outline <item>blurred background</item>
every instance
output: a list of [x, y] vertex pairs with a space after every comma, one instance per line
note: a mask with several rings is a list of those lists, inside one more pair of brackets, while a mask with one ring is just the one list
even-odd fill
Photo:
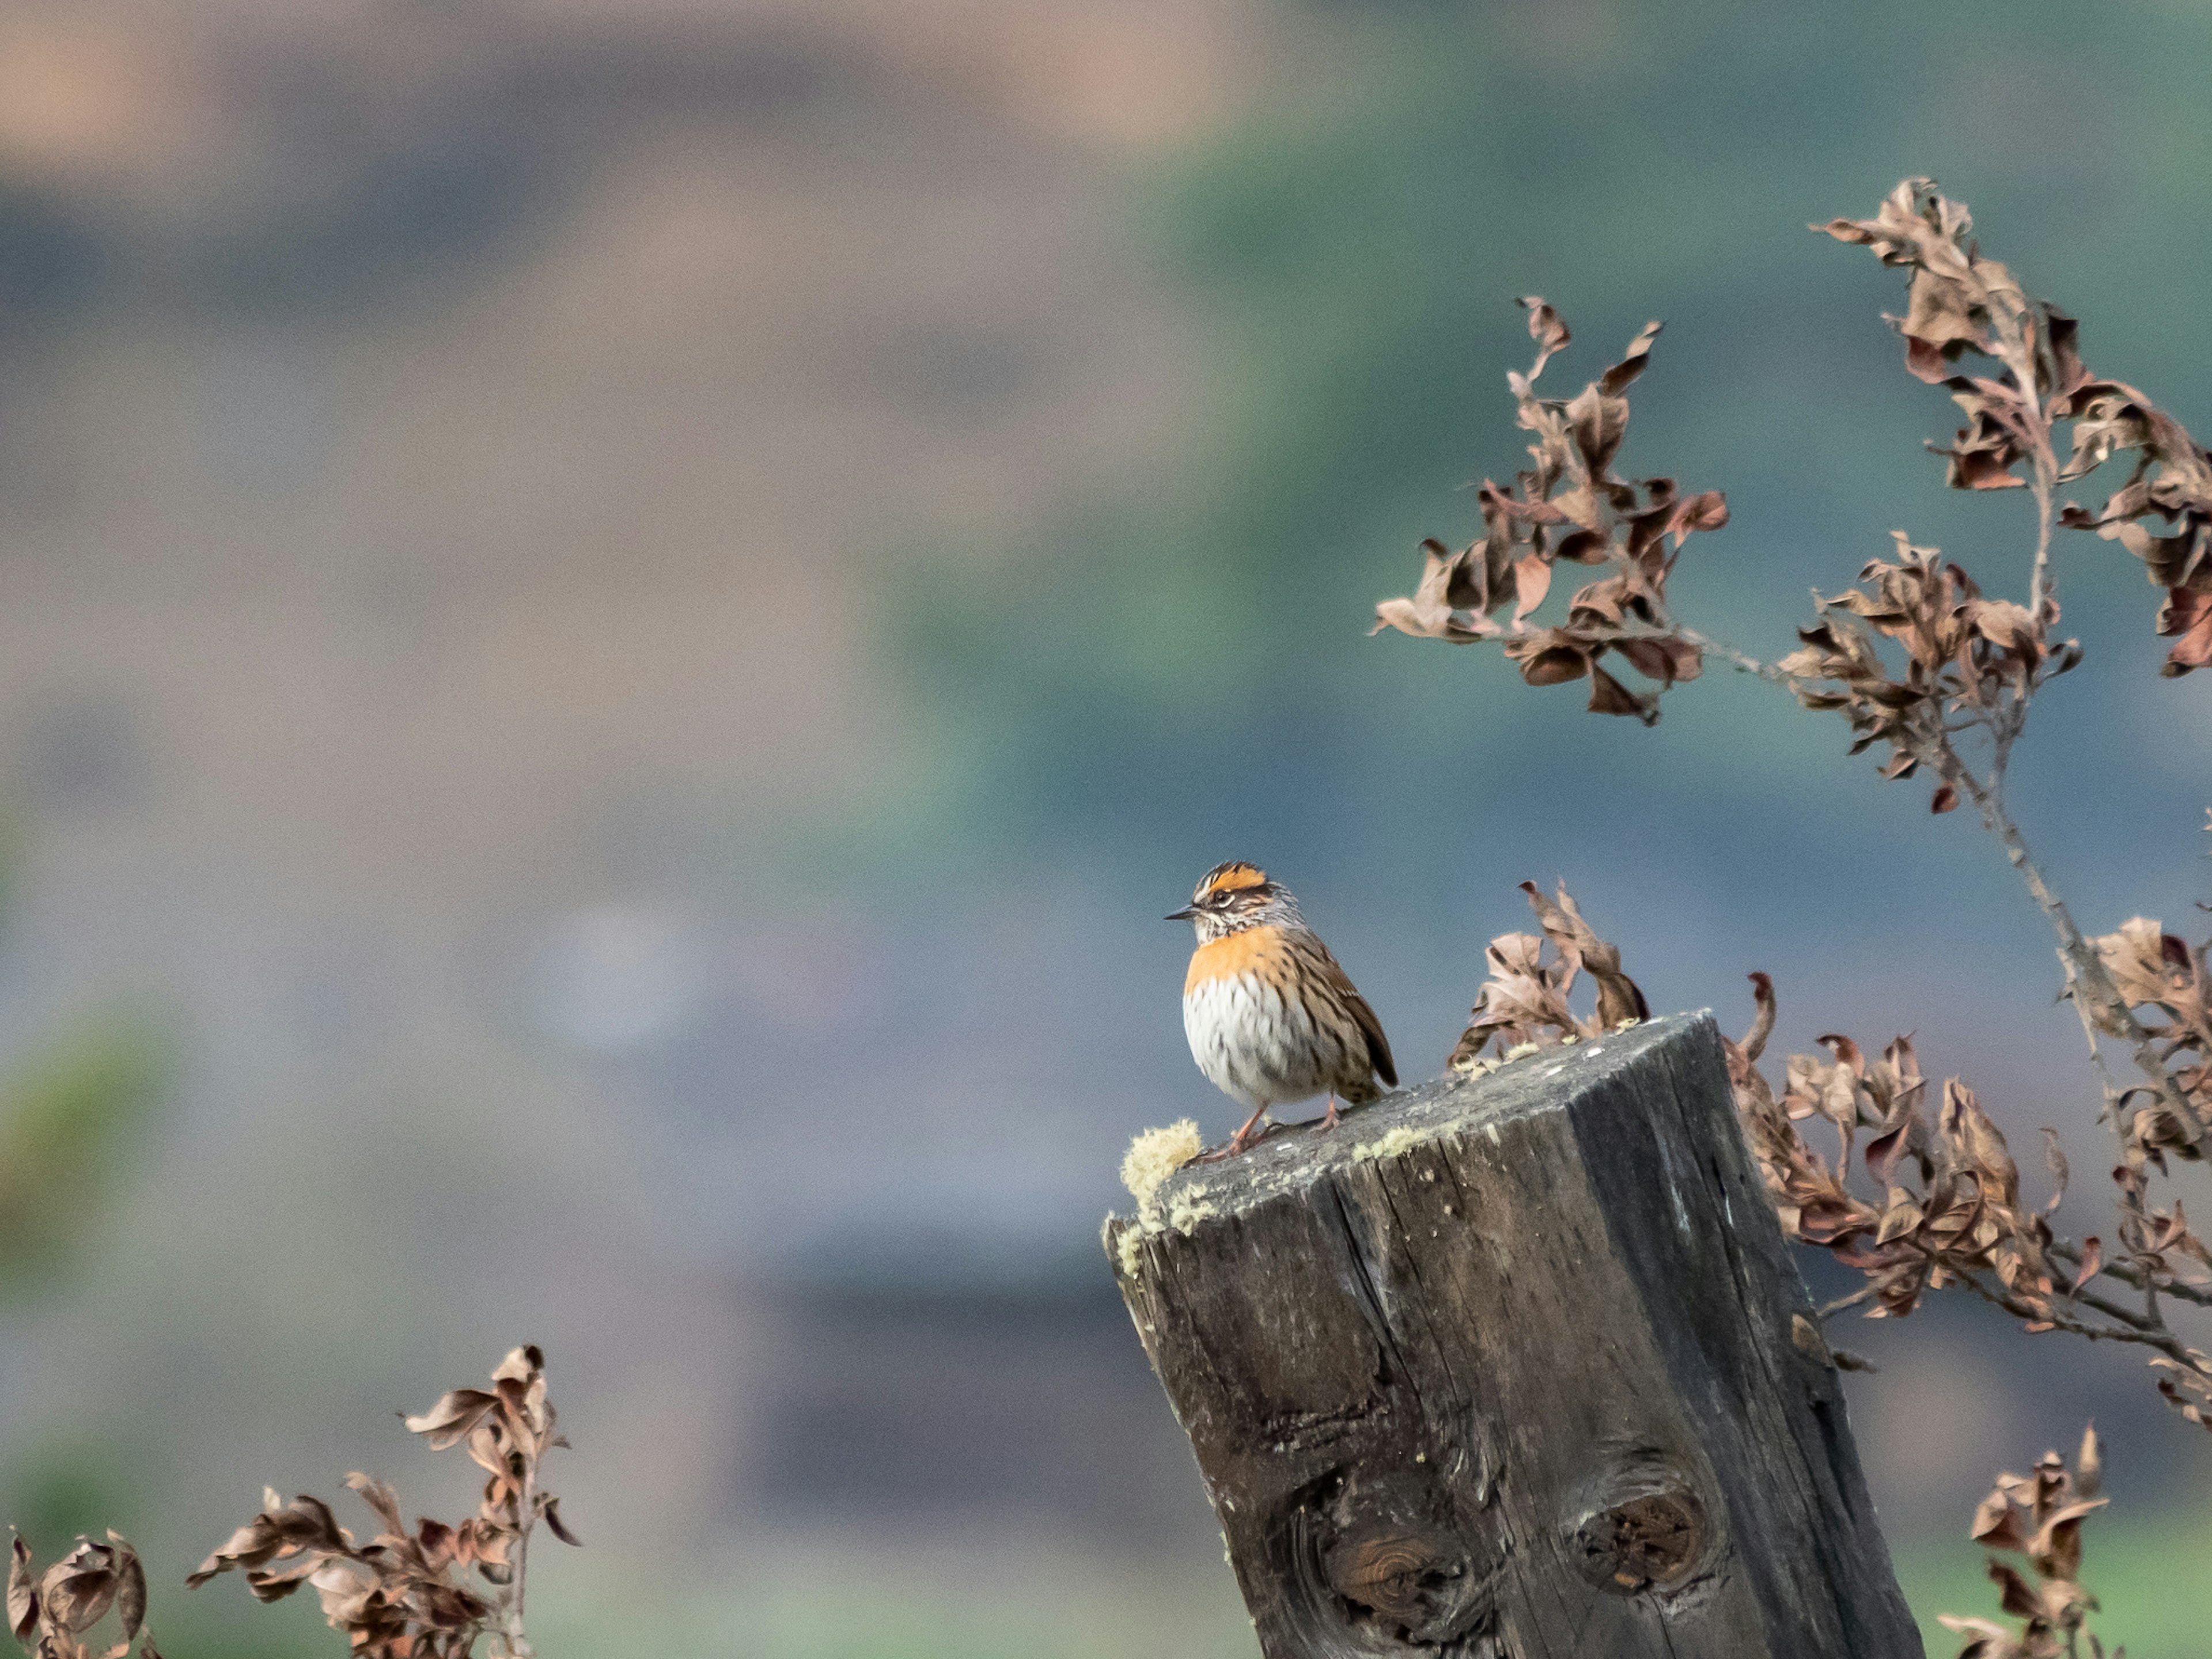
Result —
[[[1844, 756], [1844, 732], [1732, 675], [1678, 691], [1653, 732], [1521, 684], [1495, 653], [1365, 633], [1374, 600], [1412, 589], [1421, 536], [1473, 533], [1471, 483], [1521, 459], [1503, 374], [1529, 355], [1516, 293], [1550, 296], [1578, 335], [1551, 376], [1570, 391], [1662, 316], [1625, 466], [1728, 492], [1733, 524], [1694, 543], [1673, 586], [1686, 619], [1765, 656], [1902, 526], [2005, 592], [2025, 585], [2026, 503], [1948, 496], [1921, 442], [1954, 424], [1877, 318], [1903, 303], [1896, 276], [1803, 228], [1936, 173], [2029, 286], [2082, 316], [2087, 358], [2212, 432], [2212, 12], [2192, 3], [1389, 3], [1375, 0], [419, 0], [413, 4], [18, 0], [0, 33], [0, 1506], [46, 1556], [113, 1524], [154, 1558], [153, 1626], [173, 1659], [332, 1652], [315, 1609], [179, 1581], [274, 1486], [329, 1493], [356, 1466], [396, 1480], [412, 1512], [465, 1509], [469, 1480], [392, 1421], [537, 1340], [576, 1449], [552, 1474], [586, 1549], [539, 1559], [532, 1626], [544, 1654], [1247, 1656], [1255, 1650], [1191, 1461], [1115, 1297], [1095, 1240], [1130, 1134], [1189, 1115], [1218, 1139], [1235, 1115], [1190, 1066], [1177, 1010], [1188, 931], [1158, 921], [1218, 860], [1254, 858], [1295, 888], [1419, 1078], [1450, 1050], [1494, 934], [1528, 925], [1516, 881], [1565, 879], [1658, 1006], [1748, 1024], [1747, 969], [1776, 975], [1786, 1048], [1915, 1029], [1928, 1070], [1970, 1079], [2039, 1181], [2035, 1127], [2061, 1125], [2081, 1174], [2072, 1213], [2101, 1218], [2106, 1151], [2044, 926], [1976, 827]], [[1939, 1304], [1901, 1327], [1850, 1326], [1854, 1420], [1917, 1611], [1993, 1612], [1965, 1525], [1993, 1474], [2101, 1425], [2113, 1473], [2085, 1576], [2137, 1659], [2203, 1652], [2212, 1443], [2159, 1406], [2140, 1364]], [[2198, 932], [2212, 676], [2160, 680], [2152, 590], [2112, 544], [2062, 542], [2061, 592], [2088, 660], [2043, 700], [2014, 770], [2026, 832], [2092, 932], [2143, 912]]]

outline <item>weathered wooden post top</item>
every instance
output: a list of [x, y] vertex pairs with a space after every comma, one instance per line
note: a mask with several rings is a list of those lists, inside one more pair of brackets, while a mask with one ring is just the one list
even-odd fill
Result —
[[1414, 1653], [1501, 1658], [1917, 1659], [1923, 1647], [1894, 1580], [1858, 1466], [1835, 1372], [1736, 1125], [1723, 1049], [1709, 1016], [1676, 1016], [1523, 1057], [1485, 1077], [1450, 1077], [1385, 1097], [1324, 1137], [1285, 1132], [1238, 1158], [1176, 1170], [1133, 1219], [1109, 1218], [1104, 1243], [1138, 1331], [1196, 1455], [1267, 1659]]

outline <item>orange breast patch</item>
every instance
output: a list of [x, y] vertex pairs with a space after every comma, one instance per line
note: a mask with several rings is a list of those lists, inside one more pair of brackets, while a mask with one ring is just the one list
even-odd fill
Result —
[[1185, 985], [1186, 995], [1204, 983], [1218, 979], [1234, 977], [1261, 970], [1283, 951], [1284, 945], [1282, 929], [1271, 924], [1243, 929], [1200, 946], [1191, 957]]

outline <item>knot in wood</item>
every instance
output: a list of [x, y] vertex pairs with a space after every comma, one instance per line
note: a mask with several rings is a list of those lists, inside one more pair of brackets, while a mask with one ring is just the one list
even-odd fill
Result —
[[1459, 1582], [1465, 1576], [1465, 1565], [1439, 1540], [1414, 1534], [1391, 1534], [1347, 1540], [1331, 1553], [1327, 1571], [1338, 1595], [1396, 1625], [1417, 1630], [1457, 1613]]
[[1707, 1529], [1702, 1509], [1693, 1492], [1685, 1487], [1632, 1496], [1588, 1518], [1577, 1530], [1585, 1572], [1594, 1584], [1614, 1594], [1629, 1595], [1678, 1585], [1691, 1576], [1705, 1553]]

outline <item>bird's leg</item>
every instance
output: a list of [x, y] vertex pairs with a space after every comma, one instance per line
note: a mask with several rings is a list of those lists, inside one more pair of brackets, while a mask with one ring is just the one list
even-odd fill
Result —
[[1335, 1095], [1333, 1091], [1328, 1097], [1327, 1109], [1324, 1115], [1312, 1131], [1316, 1134], [1322, 1133], [1335, 1127], [1341, 1120]]
[[1207, 1162], [1217, 1161], [1245, 1152], [1259, 1137], [1253, 1133], [1267, 1114], [1267, 1105], [1262, 1103], [1227, 1144], [1217, 1151], [1200, 1154], [1194, 1162]]
[[1258, 1137], [1254, 1133], [1266, 1115], [1268, 1106], [1263, 1103], [1252, 1115], [1232, 1138], [1224, 1151], [1224, 1156], [1235, 1155], [1247, 1150]]

